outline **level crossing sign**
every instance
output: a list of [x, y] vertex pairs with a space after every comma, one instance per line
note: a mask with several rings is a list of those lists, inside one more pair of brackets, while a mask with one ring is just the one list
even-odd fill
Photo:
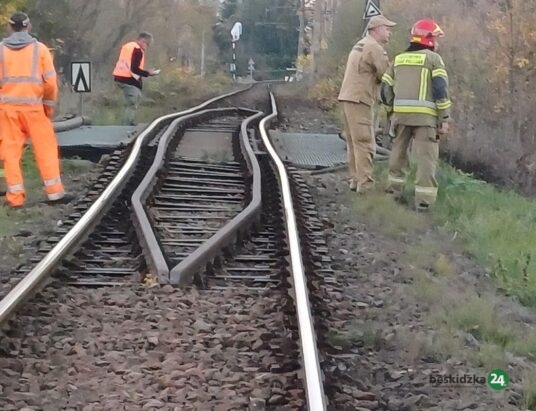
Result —
[[91, 62], [80, 62], [71, 62], [71, 84], [74, 92], [81, 93], [86, 93], [91, 92]]
[[379, 8], [374, 2], [373, 0], [367, 0], [363, 17], [364, 20], [370, 19], [372, 17], [377, 16], [382, 14]]

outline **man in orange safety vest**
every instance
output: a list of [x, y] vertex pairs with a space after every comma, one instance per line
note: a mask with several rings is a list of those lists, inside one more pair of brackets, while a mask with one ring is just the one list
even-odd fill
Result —
[[7, 188], [6, 199], [7, 205], [13, 208], [23, 207], [26, 195], [21, 167], [21, 160], [27, 135], [31, 140], [37, 165], [44, 184], [48, 204], [67, 203], [73, 199], [72, 195], [66, 194], [61, 180], [57, 141], [51, 120], [53, 118], [55, 105], [58, 93], [57, 78], [49, 49], [29, 34], [31, 28], [30, 19], [25, 13], [17, 12], [10, 17], [9, 24], [12, 33], [0, 43], [0, 116], [1, 150], [4, 163]]
[[153, 37], [150, 33], [142, 32], [139, 35], [137, 40], [126, 43], [122, 46], [119, 57], [113, 72], [114, 80], [118, 86], [123, 92], [126, 102], [125, 112], [123, 117], [122, 124], [127, 125], [136, 125], [135, 119], [137, 110], [142, 94], [142, 77], [156, 76], [161, 70], [153, 69], [147, 71], [144, 69], [145, 65], [145, 53], [152, 41]]

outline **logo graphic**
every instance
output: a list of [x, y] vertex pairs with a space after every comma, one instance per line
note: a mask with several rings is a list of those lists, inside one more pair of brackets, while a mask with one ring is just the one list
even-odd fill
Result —
[[508, 385], [509, 381], [509, 376], [504, 370], [500, 369], [496, 369], [489, 373], [488, 378], [488, 384], [492, 389], [497, 390], [501, 390], [505, 389]]

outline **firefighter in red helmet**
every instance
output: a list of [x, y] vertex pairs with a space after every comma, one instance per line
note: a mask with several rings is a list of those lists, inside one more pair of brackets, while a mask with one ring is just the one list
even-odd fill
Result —
[[397, 198], [401, 196], [409, 164], [407, 152], [410, 144], [417, 164], [417, 171], [415, 185], [415, 205], [417, 210], [422, 211], [428, 210], [436, 201], [438, 186], [435, 176], [439, 154], [439, 135], [448, 134], [451, 103], [448, 90], [448, 75], [442, 58], [436, 51], [438, 46], [437, 39], [444, 36], [444, 32], [434, 20], [424, 19], [415, 23], [411, 29], [410, 44], [407, 50], [396, 56], [394, 62], [382, 78], [381, 95], [382, 101], [391, 115], [391, 120], [395, 133], [392, 150], [389, 161], [389, 168], [387, 192]]
[[435, 50], [437, 43], [436, 38], [444, 36], [444, 32], [434, 20], [428, 19], [420, 20], [414, 24], [411, 30], [411, 43], [421, 44], [426, 47], [429, 47]]

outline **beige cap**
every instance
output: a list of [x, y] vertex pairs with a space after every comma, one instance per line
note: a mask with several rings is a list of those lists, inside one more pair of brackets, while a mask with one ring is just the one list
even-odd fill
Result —
[[371, 18], [367, 27], [368, 30], [372, 29], [377, 27], [384, 26], [392, 27], [396, 25], [396, 23], [392, 21], [389, 20], [382, 15], [378, 15]]

